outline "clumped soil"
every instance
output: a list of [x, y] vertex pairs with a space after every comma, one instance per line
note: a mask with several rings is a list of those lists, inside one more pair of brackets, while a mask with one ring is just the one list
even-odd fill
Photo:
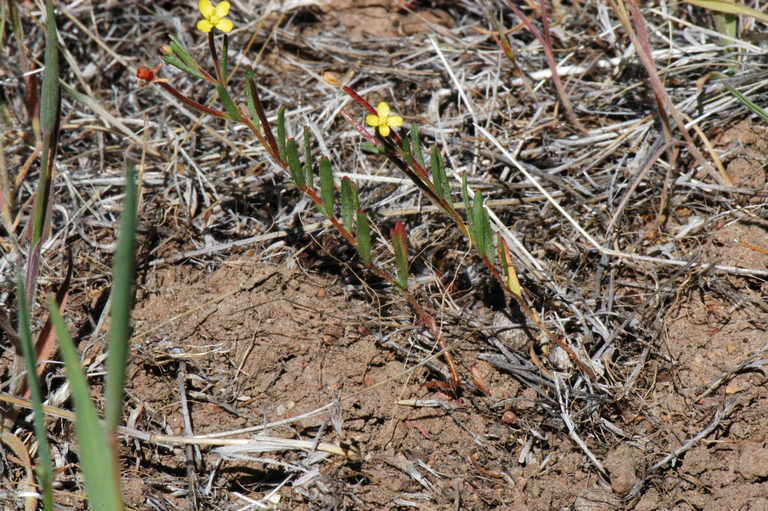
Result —
[[[122, 481], [128, 509], [389, 509], [768, 510], [768, 400], [764, 366], [768, 361], [766, 128], [733, 98], [720, 102], [720, 81], [696, 82], [718, 65], [735, 66], [732, 52], [695, 28], [706, 21], [683, 9], [677, 14], [696, 23], [678, 25], [644, 5], [655, 50], [668, 50], [667, 32], [684, 51], [656, 56], [670, 94], [680, 109], [698, 122], [722, 168], [702, 168], [680, 135], [646, 167], [663, 138], [658, 107], [642, 67], [626, 51], [631, 44], [603, 4], [556, 5], [551, 17], [557, 58], [570, 58], [563, 75], [586, 134], [571, 125], [551, 80], [530, 75], [548, 69], [541, 47], [502, 1], [316, 1], [275, 4], [250, 1], [234, 2], [231, 17], [244, 30], [231, 34], [230, 51], [248, 46], [234, 63], [254, 68], [269, 116], [287, 104], [290, 134], [299, 138], [304, 125], [322, 142], [311, 150], [357, 180], [363, 205], [376, 221], [376, 262], [391, 269], [391, 247], [384, 240], [397, 219], [408, 223], [413, 295], [440, 325], [442, 347], [403, 295], [365, 270], [351, 250], [244, 131], [198, 115], [158, 89], [132, 79], [137, 67], [153, 68], [166, 33], [176, 34], [198, 55], [206, 55], [206, 40], [194, 31], [193, 3], [76, 3], [61, 8], [59, 23], [68, 64], [62, 79], [89, 90], [110, 116], [65, 97], [52, 232], [74, 253], [74, 277], [65, 310], [98, 404], [102, 406], [104, 332], [125, 157], [143, 161], [136, 295], [124, 425], [168, 438], [144, 442], [129, 434], [121, 440]], [[529, 303], [574, 355], [545, 339], [509, 296], [505, 297], [447, 218], [423, 208], [428, 201], [385, 160], [357, 148], [363, 140], [338, 111], [363, 118], [346, 96], [319, 79], [324, 72], [346, 77], [373, 104], [385, 99], [447, 156], [449, 168], [483, 192], [505, 227], [521, 241], [513, 256]], [[11, 117], [2, 134], [8, 173], [17, 180], [13, 213], [28, 219], [37, 170], [23, 165], [33, 151], [33, 133], [26, 119], [20, 50], [5, 46], [0, 71]], [[7, 430], [0, 456], [0, 500], [7, 509], [22, 508], [26, 465], [13, 439], [35, 454], [28, 419], [3, 401]], [[64, 510], [87, 508], [71, 421], [51, 417], [49, 431], [58, 466], [55, 498]], [[588, 233], [625, 255], [602, 257], [477, 128], [481, 124], [503, 142]], [[39, 291], [52, 293], [66, 274], [67, 252], [46, 248]], [[29, 55], [42, 55], [41, 16], [32, 3], [19, 2]], [[60, 366], [49, 364], [44, 381], [50, 405], [71, 410]], [[206, 102], [212, 91], [166, 66], [158, 73], [189, 97]], [[3, 239], [2, 309], [14, 312], [12, 243]], [[8, 328], [2, 330], [4, 393], [20, 375]], [[295, 444], [259, 450], [225, 443], [274, 436]], [[496, 21], [508, 28], [515, 65], [500, 52]], [[748, 44], [746, 69], [764, 56]], [[577, 363], [588, 360], [594, 376]], [[46, 315], [36, 307], [38, 327]]]

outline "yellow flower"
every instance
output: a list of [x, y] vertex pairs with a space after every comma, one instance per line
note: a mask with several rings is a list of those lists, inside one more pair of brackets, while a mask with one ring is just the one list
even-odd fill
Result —
[[230, 9], [230, 3], [227, 1], [221, 1], [215, 7], [210, 0], [199, 0], [199, 10], [204, 19], [198, 21], [197, 28], [203, 32], [207, 33], [216, 28], [226, 33], [230, 32], [233, 28], [233, 22], [226, 17]]
[[390, 106], [385, 102], [380, 102], [376, 107], [377, 114], [368, 114], [366, 117], [366, 123], [370, 126], [377, 127], [381, 136], [386, 137], [390, 135], [390, 127], [398, 127], [403, 125], [403, 118], [396, 115], [390, 115]]

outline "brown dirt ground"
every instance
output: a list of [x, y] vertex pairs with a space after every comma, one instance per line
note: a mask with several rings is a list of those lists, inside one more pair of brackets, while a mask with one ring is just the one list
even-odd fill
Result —
[[[658, 312], [663, 334], [634, 386], [609, 405], [612, 424], [623, 433], [610, 441], [586, 435], [585, 440], [611, 477], [602, 477], [560, 424], [551, 423], [536, 401], [536, 394], [506, 373], [477, 358], [488, 347], [472, 333], [453, 329], [447, 339], [465, 377], [473, 371], [489, 390], [488, 396], [468, 386], [460, 396], [450, 396], [431, 384], [435, 374], [419, 364], [430, 352], [402, 356], [384, 346], [384, 337], [408, 348], [415, 329], [410, 311], [404, 303], [378, 304], [354, 285], [295, 256], [269, 266], [256, 255], [231, 255], [212, 271], [189, 264], [145, 270], [139, 285], [126, 407], [132, 428], [174, 435], [204, 435], [286, 421], [258, 432], [285, 438], [339, 443], [360, 456], [332, 456], [318, 461], [307, 451], [281, 451], [225, 459], [210, 448], [194, 449], [128, 441], [123, 446], [125, 500], [131, 509], [191, 509], [191, 486], [199, 509], [238, 509], [247, 502], [237, 495], [258, 500], [284, 481], [275, 509], [365, 509], [486, 510], [568, 509], [579, 510], [768, 510], [768, 391], [761, 363], [768, 348], [768, 284], [728, 276], [728, 288], [713, 277], [710, 289], [681, 286], [668, 309]], [[379, 0], [319, 7], [315, 15], [324, 22], [307, 31], [348, 31], [350, 39], [419, 33], [425, 16], [439, 27], [455, 24], [437, 2], [420, 17], [392, 17], [387, 2]], [[719, 222], [702, 255], [706, 261], [768, 269], [768, 222], [731, 216]], [[744, 123], [722, 133], [717, 146], [740, 148], [726, 164], [735, 185], [766, 191], [765, 132]], [[670, 465], [646, 477], [646, 469], [699, 433], [725, 404], [734, 404], [731, 413], [712, 431]], [[185, 428], [181, 395], [186, 394], [191, 430]], [[441, 407], [411, 406], [405, 400], [429, 400]], [[488, 315], [487, 307], [479, 302], [466, 310]], [[325, 411], [299, 420], [286, 420], [323, 407]], [[95, 300], [94, 294], [73, 299], [75, 304]], [[71, 505], [81, 507], [83, 502], [72, 496]], [[685, 224], [685, 211], [675, 221]]]

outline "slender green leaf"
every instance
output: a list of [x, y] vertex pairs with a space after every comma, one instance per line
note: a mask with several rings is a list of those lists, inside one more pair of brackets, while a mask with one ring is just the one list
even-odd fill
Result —
[[484, 207], [480, 207], [481, 215], [481, 234], [483, 241], [483, 246], [484, 254], [492, 265], [495, 261], [495, 252], [493, 249], [493, 234], [487, 209]]
[[707, 9], [723, 13], [753, 17], [762, 21], [768, 24], [768, 14], [737, 3], [724, 0], [684, 0], [688, 3]]
[[90, 397], [88, 384], [82, 371], [80, 358], [55, 301], [51, 299], [48, 305], [50, 316], [60, 343], [60, 352], [66, 369], [67, 377], [72, 393], [76, 417], [75, 430], [79, 446], [79, 458], [91, 510], [118, 511], [123, 510], [117, 468], [113, 463], [112, 449]]
[[224, 108], [227, 113], [230, 120], [235, 121], [240, 121], [240, 115], [239, 111], [224, 85], [218, 84], [217, 83], [216, 88], [220, 100]]
[[408, 249], [407, 236], [405, 230], [405, 226], [403, 222], [397, 222], [391, 231], [390, 235], [395, 253], [395, 258], [397, 273], [397, 284], [402, 289], [408, 289], [408, 284], [409, 265], [408, 262]]
[[430, 161], [431, 165], [433, 183], [436, 194], [447, 202], [450, 202], [450, 185], [446, 174], [443, 160], [436, 146], [432, 148]]
[[43, 506], [46, 511], [53, 511], [53, 467], [45, 422], [45, 415], [43, 409], [43, 399], [39, 381], [37, 376], [36, 357], [30, 326], [30, 317], [23, 278], [20, 273], [17, 277], [17, 295], [18, 331], [27, 371], [27, 375], [33, 408], [33, 412], [35, 435], [38, 441], [38, 452], [37, 475], [43, 498]]
[[40, 177], [36, 194], [32, 242], [32, 246], [37, 246], [43, 236], [48, 210], [53, 162], [56, 153], [59, 122], [60, 96], [59, 81], [59, 54], [56, 24], [52, 1], [46, 0], [46, 29], [45, 68], [43, 75], [42, 95], [40, 107], [41, 131], [43, 142]]
[[161, 57], [165, 63], [174, 67], [199, 79], [203, 79], [203, 75], [196, 69], [198, 68], [188, 66], [180, 59], [175, 55], [165, 55]]
[[412, 154], [417, 163], [422, 166], [424, 165], [424, 160], [421, 145], [419, 132], [417, 126], [411, 125], [410, 135], [411, 137], [411, 146]]
[[198, 65], [196, 61], [189, 53], [181, 42], [176, 38], [172, 35], [168, 35], [171, 41], [170, 46], [171, 52], [177, 57], [189, 68], [197, 70]]
[[361, 211], [357, 211], [357, 246], [360, 257], [363, 263], [367, 265], [371, 264], [372, 260], [371, 251], [371, 232], [368, 217]]
[[277, 141], [280, 159], [286, 160], [285, 150], [286, 152], [286, 136], [285, 113], [285, 107], [281, 106], [278, 110]]
[[305, 175], [298, 156], [298, 145], [296, 141], [292, 139], [288, 139], [286, 151], [286, 157], [294, 183], [297, 187], [301, 187], [305, 186]]
[[129, 162], [126, 176], [125, 195], [117, 248], [114, 260], [111, 300], [111, 322], [108, 348], [106, 386], [106, 406], [105, 415], [107, 432], [113, 434], [120, 422], [122, 414], [122, 408], [130, 335], [130, 321], [132, 305], [132, 292], [135, 269], [135, 234], [137, 219], [137, 195], [134, 164]]
[[409, 165], [413, 165], [414, 161], [413, 157], [411, 153], [410, 144], [410, 140], [406, 137], [401, 138], [401, 149], [402, 153], [406, 156], [405, 160]]
[[475, 246], [478, 251], [481, 255], [485, 255], [486, 247], [484, 243], [485, 242], [485, 238], [483, 234], [483, 225], [482, 221], [483, 209], [483, 200], [481, 192], [476, 192], [474, 198], [471, 214], [472, 216], [470, 228]]
[[341, 213], [343, 223], [347, 230], [352, 231], [354, 227], [355, 214], [359, 207], [359, 200], [357, 194], [357, 189], [350, 179], [346, 177], [342, 179], [341, 196]]
[[258, 129], [260, 126], [260, 120], [258, 112], [256, 108], [255, 90], [254, 75], [253, 71], [247, 68], [245, 72], [247, 81], [246, 94], [248, 112], [249, 112], [252, 121]]
[[762, 108], [753, 102], [730, 85], [726, 85], [726, 89], [733, 95], [743, 104], [753, 112], [761, 117], [766, 121], [768, 121], [768, 113]]
[[370, 152], [376, 154], [380, 154], [384, 152], [385, 148], [368, 142], [364, 142], [359, 146], [365, 151]]
[[228, 35], [225, 33], [223, 37], [222, 54], [220, 62], [222, 79], [225, 85], [228, 81], [228, 50], [229, 44]]
[[313, 185], [313, 165], [311, 149], [311, 141], [310, 136], [309, 129], [305, 127], [303, 132], [304, 152], [304, 167], [305, 181], [306, 185], [312, 187]]
[[320, 184], [321, 198], [323, 202], [323, 211], [328, 218], [332, 218], [334, 215], [334, 194], [335, 190], [333, 181], [331, 164], [329, 160], [325, 158], [322, 158], [319, 163], [320, 175]]

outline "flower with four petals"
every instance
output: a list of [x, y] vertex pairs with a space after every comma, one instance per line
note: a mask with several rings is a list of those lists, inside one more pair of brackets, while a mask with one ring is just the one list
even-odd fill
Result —
[[214, 6], [210, 0], [199, 0], [198, 8], [204, 19], [199, 20], [196, 27], [203, 32], [208, 33], [214, 28], [222, 31], [226, 33], [230, 32], [233, 28], [233, 22], [226, 17], [230, 9], [230, 3], [227, 1], [222, 1]]
[[389, 136], [391, 127], [398, 127], [403, 125], [403, 118], [396, 115], [390, 115], [390, 106], [385, 102], [380, 102], [376, 108], [377, 114], [368, 114], [366, 117], [366, 122], [368, 125], [378, 129], [381, 136], [385, 137]]

